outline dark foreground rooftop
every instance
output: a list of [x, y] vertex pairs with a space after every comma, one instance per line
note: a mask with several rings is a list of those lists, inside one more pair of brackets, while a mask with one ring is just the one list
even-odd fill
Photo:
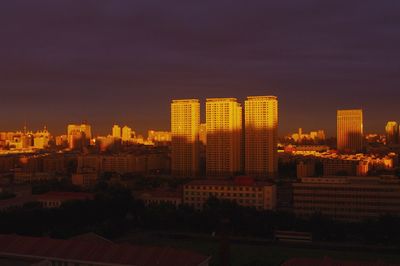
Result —
[[189, 251], [175, 249], [167, 247], [136, 246], [124, 244], [122, 245], [104, 242], [83, 241], [75, 239], [67, 240], [62, 240], [39, 237], [31, 237], [12, 235], [0, 235], [0, 257], [5, 258], [27, 259], [38, 260], [67, 262], [81, 264], [104, 265], [113, 265], [158, 266], [174, 266], [178, 265], [185, 266], [204, 266], [208, 265], [209, 257]]

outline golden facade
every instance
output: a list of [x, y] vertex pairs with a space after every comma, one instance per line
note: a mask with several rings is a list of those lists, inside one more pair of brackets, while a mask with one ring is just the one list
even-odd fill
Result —
[[247, 175], [261, 177], [276, 177], [278, 170], [277, 148], [278, 136], [278, 101], [276, 96], [254, 96], [252, 97], [248, 97], [245, 103], [245, 170]]
[[256, 182], [246, 177], [238, 177], [234, 180], [198, 180], [190, 182], [184, 186], [183, 197], [183, 202], [197, 209], [202, 209], [204, 204], [210, 197], [214, 197], [218, 199], [236, 202], [239, 206], [252, 207], [261, 210], [272, 210], [276, 208], [276, 187], [274, 184], [267, 182]]
[[183, 100], [173, 100], [171, 104], [171, 128], [172, 144], [171, 165], [172, 174], [176, 176], [187, 177], [193, 177], [198, 175], [199, 171], [199, 136], [200, 114], [200, 104], [198, 99], [185, 99]]
[[337, 110], [337, 147], [340, 152], [349, 153], [353, 153], [362, 152], [363, 148], [363, 111], [359, 109], [360, 110]]
[[235, 98], [209, 98], [206, 102], [206, 126], [207, 136], [206, 159], [206, 171], [208, 176], [231, 176], [242, 171], [242, 108]]

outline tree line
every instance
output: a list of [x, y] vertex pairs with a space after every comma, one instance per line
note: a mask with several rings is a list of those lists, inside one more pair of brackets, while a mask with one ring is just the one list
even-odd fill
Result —
[[134, 198], [129, 190], [119, 186], [102, 183], [96, 189], [95, 199], [91, 200], [66, 202], [59, 208], [49, 209], [43, 208], [37, 203], [29, 203], [21, 207], [15, 208], [0, 212], [0, 234], [16, 234], [36, 236], [46, 236], [58, 238], [68, 238], [82, 233], [93, 232], [111, 239], [119, 237], [132, 230], [148, 230], [212, 234], [221, 230], [221, 221], [229, 221], [227, 230], [230, 235], [234, 236], [273, 239], [275, 230], [286, 230], [311, 232], [315, 241], [353, 242], [368, 244], [399, 245], [400, 241], [400, 218], [396, 216], [383, 216], [378, 219], [352, 223], [334, 221], [318, 213], [309, 219], [302, 219], [289, 212], [269, 211], [261, 211], [251, 208], [240, 206], [233, 202], [219, 200], [211, 197], [204, 206], [203, 210], [196, 210], [184, 204], [178, 207], [168, 204], [162, 204], [145, 206], [143, 202]]

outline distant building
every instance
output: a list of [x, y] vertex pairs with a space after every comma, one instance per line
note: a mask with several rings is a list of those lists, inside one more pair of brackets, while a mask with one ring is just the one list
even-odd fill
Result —
[[63, 154], [53, 154], [43, 158], [43, 172], [56, 174], [57, 173], [61, 174], [66, 172], [66, 168], [65, 161]]
[[56, 136], [55, 139], [55, 143], [57, 147], [65, 148], [68, 147], [68, 135], [59, 135], [61, 136]]
[[0, 150], [5, 149], [14, 151], [29, 152], [35, 152], [36, 150], [40, 150], [49, 148], [49, 144], [51, 137], [50, 133], [45, 126], [43, 130], [39, 130], [35, 132], [31, 131], [28, 131], [25, 126], [23, 131], [11, 132], [0, 132]]
[[363, 139], [364, 135], [363, 130], [363, 114], [362, 110], [337, 110], [337, 148], [340, 152], [345, 153], [357, 153], [363, 151]]
[[200, 104], [198, 99], [185, 99], [183, 100], [173, 100], [171, 104], [171, 124], [172, 146], [171, 165], [172, 175], [180, 177], [196, 177], [199, 173], [199, 136], [200, 114]]
[[206, 102], [206, 119], [207, 135], [206, 158], [206, 172], [208, 177], [221, 177], [232, 176], [242, 171], [243, 167], [242, 156], [242, 108], [235, 98], [208, 98]]
[[98, 155], [97, 154], [87, 155], [79, 155], [77, 158], [77, 174], [83, 174], [92, 173], [101, 174], [107, 172], [121, 174], [131, 173], [152, 174], [170, 174], [170, 159], [167, 153], [159, 152], [154, 152], [150, 153], [137, 155], [133, 154]]
[[50, 134], [46, 127], [43, 127], [45, 128], [41, 131], [36, 132], [33, 136], [33, 145], [35, 149], [45, 149], [49, 147], [50, 135]]
[[122, 135], [121, 128], [120, 126], [115, 124], [114, 126], [113, 124], [112, 130], [112, 134], [113, 138], [117, 139], [121, 139]]
[[91, 187], [95, 185], [97, 183], [99, 176], [97, 173], [93, 172], [89, 172], [85, 173], [81, 173], [73, 174], [71, 180], [72, 180], [72, 184], [77, 186], [84, 187]]
[[148, 133], [148, 141], [156, 145], [168, 145], [170, 144], [172, 139], [171, 132], [167, 131], [161, 131], [149, 130]]
[[94, 198], [93, 194], [88, 193], [76, 192], [47, 192], [49, 193], [41, 194], [36, 196], [36, 201], [38, 201], [45, 208], [58, 208], [60, 207], [62, 203], [69, 201], [86, 200], [91, 200]]
[[195, 180], [184, 185], [183, 194], [183, 202], [198, 209], [202, 209], [204, 204], [209, 198], [214, 197], [222, 200], [226, 200], [236, 202], [238, 205], [255, 208], [259, 210], [272, 210], [276, 208], [276, 185], [269, 182], [256, 182], [253, 178], [247, 177], [236, 177], [235, 180], [224, 180], [220, 179], [204, 180]]
[[112, 156], [102, 156], [101, 159], [101, 168], [102, 172], [111, 172], [121, 174], [132, 172], [134, 172], [135, 156], [133, 155], [114, 155]]
[[299, 162], [298, 162], [296, 167], [297, 169], [297, 177], [300, 178], [307, 177], [311, 177], [315, 176], [316, 172], [316, 165], [315, 160], [303, 160]]
[[54, 174], [42, 172], [24, 172], [18, 171], [14, 173], [14, 183], [17, 184], [30, 184], [38, 182], [47, 181], [55, 178]]
[[67, 128], [67, 132], [69, 147], [71, 149], [81, 149], [89, 145], [90, 140], [92, 137], [91, 125], [84, 123], [82, 124], [69, 124]]
[[393, 144], [399, 144], [399, 126], [397, 122], [393, 121], [389, 121], [386, 126], [385, 128], [386, 136], [386, 144], [390, 145]]
[[106, 137], [97, 137], [95, 140], [96, 147], [97, 147], [100, 152], [103, 152], [108, 151], [113, 149], [115, 141], [115, 138], [111, 136], [113, 135], [109, 135]]
[[180, 190], [172, 190], [174, 191], [169, 190], [155, 189], [157, 190], [141, 191], [133, 194], [138, 199], [142, 200], [145, 204], [147, 206], [153, 204], [169, 204], [173, 205], [177, 207], [181, 205], [182, 203], [182, 191]]
[[102, 170], [102, 155], [93, 154], [91, 155], [81, 155], [77, 156], [77, 173], [100, 173]]
[[357, 176], [367, 176], [370, 169], [370, 165], [368, 161], [366, 160], [360, 160], [357, 166]]
[[299, 143], [317, 143], [323, 141], [325, 141], [326, 138], [325, 131], [323, 130], [312, 131], [307, 134], [305, 133], [303, 133], [303, 129], [301, 128], [299, 128], [297, 133], [292, 134], [292, 135], [288, 137], [294, 141], [294, 142]]
[[247, 175], [258, 177], [276, 177], [278, 170], [277, 146], [278, 140], [278, 99], [274, 96], [253, 96], [246, 99], [245, 104], [245, 171]]
[[353, 159], [355, 160], [345, 159], [322, 159], [323, 169], [323, 175], [326, 176], [356, 176], [357, 172], [357, 167], [359, 164], [359, 160]]
[[394, 215], [400, 215], [400, 179], [391, 177], [320, 177], [316, 178], [302, 178], [300, 181], [293, 183], [293, 207], [296, 214], [302, 217], [310, 217], [317, 212], [328, 216], [335, 220], [356, 221], [372, 218], [377, 218], [381, 215], [389, 214]]
[[131, 142], [132, 140], [135, 136], [135, 135], [131, 128], [127, 126], [124, 126], [122, 129], [122, 141], [125, 142]]

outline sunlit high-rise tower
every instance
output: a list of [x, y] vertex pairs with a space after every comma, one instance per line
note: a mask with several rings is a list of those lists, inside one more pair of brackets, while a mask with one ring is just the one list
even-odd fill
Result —
[[337, 110], [337, 147], [340, 152], [347, 153], [355, 153], [363, 151], [363, 113], [361, 109], [354, 110]]
[[386, 143], [389, 144], [398, 144], [399, 142], [399, 126], [397, 122], [393, 121], [389, 121], [386, 126], [385, 130], [386, 134]]
[[171, 104], [171, 124], [172, 146], [171, 166], [172, 174], [176, 176], [187, 177], [193, 177], [198, 175], [199, 171], [199, 136], [200, 114], [200, 104], [198, 99], [184, 99], [182, 100], [173, 100]]
[[117, 139], [121, 139], [121, 127], [119, 125], [115, 124], [112, 129], [112, 136]]
[[207, 135], [206, 158], [206, 168], [207, 176], [211, 177], [224, 176], [231, 176], [242, 171], [242, 108], [235, 98], [209, 98], [206, 102], [206, 127]]
[[245, 171], [247, 175], [258, 177], [276, 177], [278, 170], [277, 145], [278, 139], [278, 99], [274, 96], [253, 96], [246, 99], [245, 104]]

